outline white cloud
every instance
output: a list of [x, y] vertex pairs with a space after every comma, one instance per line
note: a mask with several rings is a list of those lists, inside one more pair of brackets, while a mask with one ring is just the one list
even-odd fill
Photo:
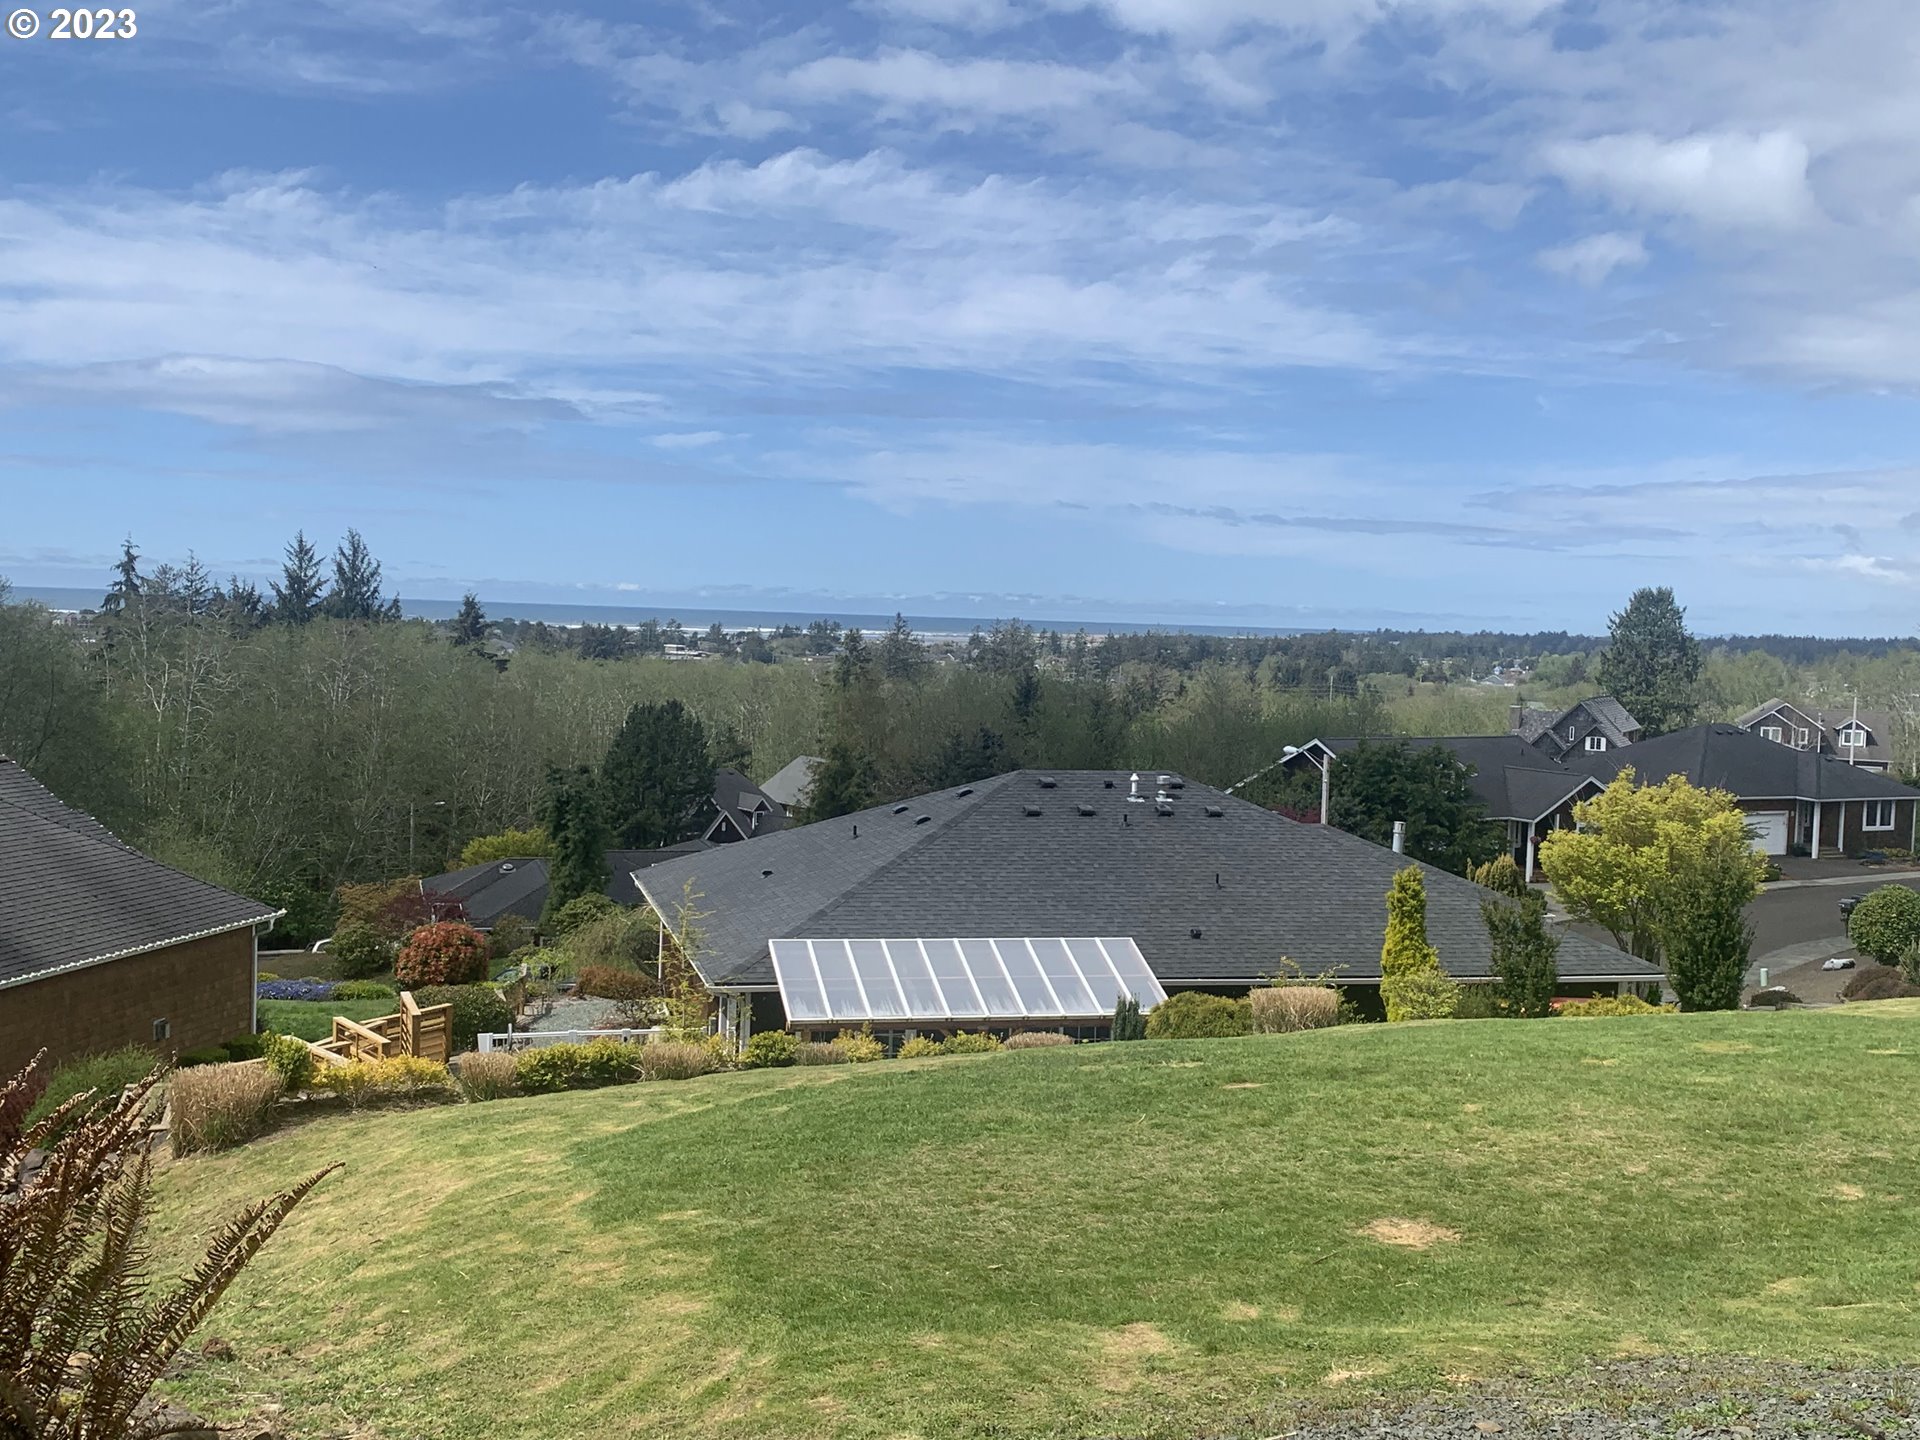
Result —
[[668, 433], [657, 434], [651, 437], [651, 443], [657, 447], [668, 449], [682, 449], [701, 448], [721, 442], [727, 438], [724, 432], [708, 430], [708, 431]]
[[1539, 264], [1548, 271], [1568, 277], [1585, 286], [1600, 286], [1615, 270], [1635, 268], [1646, 264], [1649, 257], [1642, 236], [1633, 233], [1606, 232], [1585, 237], [1569, 244], [1540, 252], [1536, 258]]
[[1577, 190], [1594, 192], [1629, 210], [1661, 216], [1681, 216], [1712, 226], [1786, 228], [1804, 224], [1817, 212], [1807, 178], [1809, 151], [1805, 142], [1789, 132], [1777, 130], [1762, 134], [1720, 133], [1693, 135], [1669, 141], [1645, 133], [1613, 134], [1586, 140], [1551, 142], [1541, 154], [1547, 168]]
[[799, 97], [832, 100], [857, 96], [876, 100], [889, 109], [908, 111], [929, 108], [994, 115], [1030, 115], [1079, 108], [1095, 98], [1138, 88], [1129, 76], [1045, 62], [993, 59], [949, 60], [922, 50], [886, 50], [871, 58], [827, 56], [799, 66], [786, 76], [781, 88]]

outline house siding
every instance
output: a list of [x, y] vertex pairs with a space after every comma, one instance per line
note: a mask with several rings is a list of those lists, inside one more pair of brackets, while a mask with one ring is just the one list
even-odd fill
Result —
[[[142, 1043], [169, 1055], [215, 1044], [252, 1031], [254, 1022], [254, 931], [243, 928], [5, 988], [0, 990], [0, 1076], [14, 1073], [44, 1047], [51, 1066], [77, 1056]], [[169, 1039], [155, 1044], [152, 1023], [161, 1017], [169, 1021]]]
[[[1824, 801], [1819, 808], [1819, 847], [1822, 855], [1855, 855], [1864, 851], [1889, 847], [1912, 848], [1918, 801], [1894, 799], [1894, 827], [1888, 831], [1867, 831], [1864, 824], [1867, 800]], [[1811, 847], [1811, 804], [1793, 800], [1744, 798], [1737, 801], [1738, 809], [1747, 814], [1787, 811], [1789, 818], [1789, 852], [1804, 855]]]

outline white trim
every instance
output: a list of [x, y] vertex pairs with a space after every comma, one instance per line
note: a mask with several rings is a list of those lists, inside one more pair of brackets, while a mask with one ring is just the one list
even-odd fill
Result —
[[189, 933], [14, 977], [0, 980], [0, 990], [168, 948], [177, 945], [229, 933], [242, 928], [253, 928], [255, 932], [255, 946], [257, 951], [258, 927], [271, 925], [287, 913], [283, 908], [265, 916]]
[[[1862, 818], [1861, 827], [1863, 832], [1881, 833], [1894, 831], [1897, 824], [1897, 801], [1889, 799], [1862, 800]], [[1886, 822], [1882, 824], [1871, 823], [1874, 807], [1886, 806]]]
[[1759, 728], [1759, 733], [1763, 738], [1775, 743], [1785, 743], [1783, 727], [1779, 725], [1764, 725]]

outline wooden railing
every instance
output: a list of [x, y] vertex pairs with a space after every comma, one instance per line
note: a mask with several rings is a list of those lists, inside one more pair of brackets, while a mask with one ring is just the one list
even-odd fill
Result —
[[398, 1013], [357, 1021], [336, 1015], [328, 1041], [307, 1043], [321, 1063], [336, 1065], [410, 1055], [444, 1064], [452, 1054], [452, 1005], [419, 1006], [409, 990], [400, 992]]

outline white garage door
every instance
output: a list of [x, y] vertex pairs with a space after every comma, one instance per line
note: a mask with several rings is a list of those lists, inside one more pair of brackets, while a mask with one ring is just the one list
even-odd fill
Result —
[[1787, 812], [1760, 812], [1749, 814], [1746, 818], [1748, 823], [1756, 833], [1754, 844], [1757, 851], [1767, 855], [1783, 855], [1787, 853], [1789, 828]]

